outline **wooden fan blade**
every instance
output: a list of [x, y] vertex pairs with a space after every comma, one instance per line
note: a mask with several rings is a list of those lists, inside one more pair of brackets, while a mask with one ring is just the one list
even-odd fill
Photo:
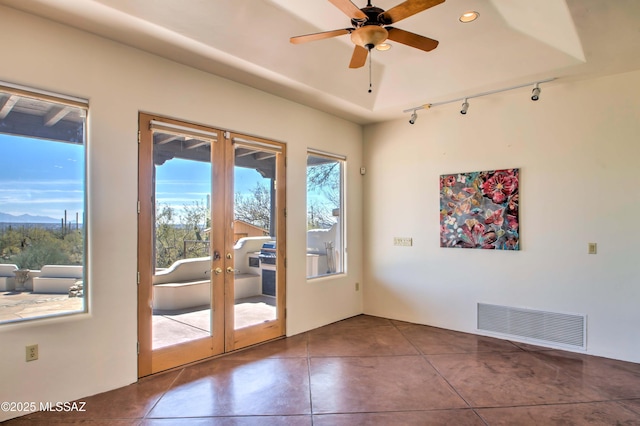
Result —
[[332, 4], [338, 8], [349, 17], [352, 19], [362, 20], [367, 18], [366, 14], [363, 12], [355, 5], [349, 0], [329, 0]]
[[368, 54], [368, 50], [362, 46], [356, 45], [353, 53], [349, 68], [359, 68], [365, 65]]
[[439, 43], [437, 40], [431, 39], [420, 35], [396, 28], [390, 27], [386, 27], [388, 34], [388, 39], [412, 47], [428, 52], [436, 48]]
[[311, 34], [292, 37], [290, 38], [290, 42], [294, 44], [299, 44], [307, 42], [325, 39], [347, 34], [351, 33], [351, 29], [340, 29], [336, 30], [316, 33]]
[[407, 0], [382, 13], [383, 17], [383, 22], [386, 24], [390, 24], [394, 23], [442, 3], [446, 0]]

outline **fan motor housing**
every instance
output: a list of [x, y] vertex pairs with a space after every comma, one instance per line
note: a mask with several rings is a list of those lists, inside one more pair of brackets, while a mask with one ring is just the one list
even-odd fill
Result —
[[351, 20], [353, 26], [357, 28], [362, 26], [373, 25], [386, 25], [391, 23], [389, 22], [383, 22], [385, 21], [383, 13], [386, 12], [382, 9], [374, 6], [369, 6], [359, 9], [367, 16], [366, 20], [362, 20], [354, 19]]

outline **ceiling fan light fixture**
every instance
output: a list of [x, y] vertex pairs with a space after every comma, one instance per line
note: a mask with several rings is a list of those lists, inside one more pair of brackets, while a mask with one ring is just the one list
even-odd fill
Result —
[[463, 23], [469, 23], [474, 21], [479, 17], [479, 13], [475, 11], [469, 11], [464, 13], [460, 16], [459, 21]]
[[392, 47], [392, 45], [388, 43], [384, 42], [382, 43], [381, 43], [376, 46], [376, 50], [381, 51], [386, 51], [391, 49]]
[[351, 33], [351, 39], [354, 44], [364, 47], [370, 50], [382, 43], [388, 38], [388, 31], [383, 27], [375, 25], [365, 25], [365, 26], [358, 28]]

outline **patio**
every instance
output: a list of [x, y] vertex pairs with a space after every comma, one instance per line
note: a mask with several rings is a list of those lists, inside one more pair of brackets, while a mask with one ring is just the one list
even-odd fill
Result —
[[[209, 336], [210, 330], [210, 309], [206, 306], [172, 311], [164, 310], [153, 310], [153, 348], [155, 349]], [[235, 318], [234, 328], [238, 329], [276, 319], [276, 308], [275, 297], [263, 295], [237, 299], [234, 306]]]
[[[84, 306], [82, 297], [70, 297], [66, 294], [52, 294], [12, 291], [0, 292], [0, 322], [9, 322], [24, 319], [63, 314], [82, 311]], [[180, 343], [209, 335], [210, 325], [210, 309], [201, 306], [193, 308], [177, 310], [156, 310], [153, 314], [153, 347], [158, 348]], [[235, 314], [235, 328], [238, 329], [276, 319], [275, 297], [261, 295], [236, 300], [234, 308]]]
[[5, 291], [0, 293], [0, 322], [12, 321], [24, 319], [82, 311], [84, 308], [82, 297], [70, 297], [66, 294], [35, 293], [30, 291]]

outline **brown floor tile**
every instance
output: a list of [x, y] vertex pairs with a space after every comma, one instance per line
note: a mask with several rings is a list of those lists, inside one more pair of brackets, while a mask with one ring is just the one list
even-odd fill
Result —
[[403, 357], [356, 357], [334, 358], [310, 358], [310, 365], [313, 414], [334, 413], [426, 410], [432, 409], [467, 408], [468, 406], [421, 356], [405, 356]]
[[225, 359], [238, 360], [247, 360], [269, 358], [296, 358], [308, 356], [308, 334], [304, 333], [284, 339], [280, 339], [243, 350], [225, 356]]
[[434, 327], [419, 325], [399, 325], [398, 328], [402, 334], [424, 354], [444, 354], [467, 353], [499, 351], [521, 351], [518, 347], [508, 341], [482, 336], [452, 331]]
[[387, 425], [418, 426], [448, 426], [452, 425], [459, 426], [483, 426], [486, 424], [470, 409], [458, 409], [454, 410], [420, 411], [405, 412], [375, 413], [336, 414], [313, 415], [313, 422], [314, 426], [351, 426], [355, 425], [364, 426]]
[[314, 357], [341, 356], [377, 356], [400, 355], [413, 355], [418, 353], [414, 346], [393, 326], [373, 326], [364, 328], [349, 327], [335, 328], [323, 328], [309, 332], [309, 356]]
[[187, 367], [143, 379], [136, 384], [78, 400], [86, 403], [84, 412], [40, 412], [7, 421], [6, 425], [93, 425], [97, 426], [210, 425], [340, 426], [345, 425], [578, 425], [640, 425], [640, 364], [619, 361], [507, 341], [364, 315], [360, 315], [296, 336], [271, 342]]
[[391, 320], [385, 318], [367, 315], [358, 315], [353, 317], [330, 324], [319, 328], [313, 331], [319, 331], [340, 328], [364, 328], [382, 326], [392, 326], [393, 324]]
[[55, 412], [51, 411], [36, 412], [23, 418], [31, 420], [43, 420], [47, 422], [75, 422], [88, 419], [142, 419], [171, 386], [180, 373], [176, 371], [160, 374], [147, 378], [142, 379], [137, 383], [107, 392], [84, 398], [78, 400], [87, 403], [83, 406], [84, 411]]
[[393, 320], [390, 320], [393, 325], [397, 326], [412, 325], [417, 325], [414, 323], [398, 320], [391, 319]]
[[155, 406], [148, 417], [155, 418], [230, 416], [259, 415], [290, 415], [311, 413], [309, 387], [308, 362], [306, 358], [274, 358], [249, 361], [220, 358], [185, 368], [172, 387]]
[[640, 422], [640, 416], [614, 402], [594, 402], [592, 403], [549, 405], [544, 405], [524, 407], [496, 408], [478, 409], [479, 414], [490, 426], [535, 425], [574, 425], [578, 426], [595, 425], [632, 425], [637, 426]]
[[555, 350], [552, 348], [544, 347], [531, 344], [527, 343], [517, 342], [511, 341], [511, 343], [523, 350], [533, 352], [542, 351], [546, 351]]
[[601, 394], [603, 399], [640, 398], [640, 364], [633, 363], [561, 351], [548, 351], [533, 354], [538, 358], [567, 372], [587, 385], [595, 389]]
[[579, 379], [560, 368], [542, 360], [528, 352], [488, 352], [484, 353], [445, 355], [428, 355], [427, 357], [434, 366], [459, 393], [467, 401], [474, 407], [487, 407], [597, 401], [602, 399], [601, 395]]
[[140, 426], [179, 426], [183, 425], [194, 426], [203, 426], [207, 425], [224, 426], [312, 426], [312, 421], [311, 416], [254, 416], [246, 417], [241, 416], [239, 417], [219, 417], [197, 418], [145, 419]]
[[617, 402], [622, 405], [626, 408], [630, 410], [639, 415], [640, 415], [640, 399], [634, 399], [630, 400], [622, 400]]

